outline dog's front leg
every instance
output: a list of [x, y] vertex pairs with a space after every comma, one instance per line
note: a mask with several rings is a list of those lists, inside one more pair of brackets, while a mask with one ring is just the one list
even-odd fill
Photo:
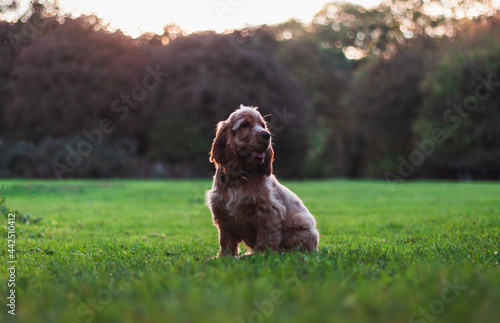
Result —
[[219, 230], [219, 240], [220, 250], [218, 254], [218, 256], [236, 256], [239, 252], [239, 244], [241, 240], [234, 236], [230, 231], [220, 227]]

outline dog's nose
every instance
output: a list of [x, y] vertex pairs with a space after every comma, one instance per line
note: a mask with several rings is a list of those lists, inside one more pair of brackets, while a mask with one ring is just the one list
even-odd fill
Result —
[[264, 132], [260, 132], [262, 133], [260, 134], [262, 138], [262, 139], [267, 140], [269, 140], [271, 135], [270, 134], [269, 132], [265, 131]]

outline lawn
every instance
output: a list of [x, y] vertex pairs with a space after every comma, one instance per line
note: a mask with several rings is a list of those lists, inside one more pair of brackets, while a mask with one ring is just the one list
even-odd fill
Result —
[[[212, 184], [207, 180], [178, 181], [116, 180], [75, 180], [55, 181], [2, 179], [0, 183], [7, 188], [7, 207], [31, 214], [31, 224], [22, 223], [20, 216], [16, 221], [15, 274], [16, 316], [9, 315], [7, 306], [1, 305], [0, 322], [316, 322], [497, 322], [500, 314], [500, 183], [465, 183], [411, 182], [390, 186], [384, 182], [332, 180], [318, 181], [285, 181], [286, 185], [299, 195], [316, 218], [321, 236], [319, 253], [271, 254], [234, 259], [217, 259], [217, 232], [204, 201], [204, 193]], [[7, 220], [5, 216], [0, 230], [4, 263], [0, 276], [0, 293], [5, 305], [9, 295]]]

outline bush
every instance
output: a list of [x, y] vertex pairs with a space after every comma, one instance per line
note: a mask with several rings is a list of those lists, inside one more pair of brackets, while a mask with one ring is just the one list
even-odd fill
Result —
[[8, 214], [8, 211], [5, 205], [5, 188], [4, 186], [0, 186], [0, 214], [3, 215]]
[[[87, 156], [81, 155], [77, 161], [74, 157], [83, 138], [78, 135], [67, 139], [47, 138], [37, 145], [23, 140], [11, 143], [7, 141], [0, 148], [0, 177], [27, 177], [50, 178], [59, 177], [57, 171], [63, 169], [60, 173], [61, 177], [97, 178], [110, 177], [122, 177], [126, 178], [143, 177], [161, 177], [169, 175], [167, 167], [160, 164], [153, 164], [142, 158], [136, 156], [137, 140], [130, 138], [124, 138], [111, 144], [103, 144], [92, 147], [91, 153]], [[68, 164], [68, 158], [72, 162]]]
[[35, 150], [35, 145], [29, 141], [21, 140], [11, 143], [0, 138], [1, 145], [0, 146], [0, 163], [0, 177], [11, 177], [15, 174], [19, 177], [31, 177], [35, 176], [34, 169], [34, 161], [32, 157]]

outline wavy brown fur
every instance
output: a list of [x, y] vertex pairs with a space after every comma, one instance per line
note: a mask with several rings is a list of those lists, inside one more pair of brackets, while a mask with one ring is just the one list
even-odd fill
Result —
[[227, 120], [219, 122], [210, 154], [210, 161], [214, 163], [216, 168], [212, 189], [206, 193], [207, 204], [212, 213], [213, 221], [219, 232], [220, 255], [229, 255], [236, 256], [239, 252], [239, 245], [242, 241], [252, 252], [300, 250], [314, 251], [318, 249], [319, 237], [315, 219], [297, 196], [279, 182], [273, 174], [272, 166], [274, 155], [270, 133], [264, 120], [256, 108], [242, 106], [229, 116]]

